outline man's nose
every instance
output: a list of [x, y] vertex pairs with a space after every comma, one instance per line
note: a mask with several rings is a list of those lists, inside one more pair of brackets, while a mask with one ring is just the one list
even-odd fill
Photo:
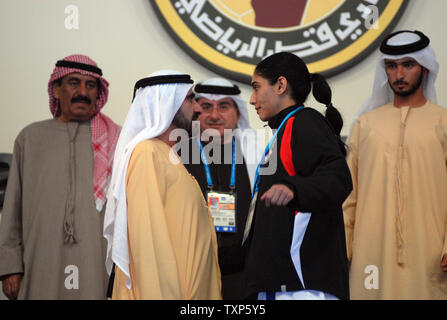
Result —
[[196, 113], [202, 113], [202, 109], [195, 99], [193, 101], [193, 112]]
[[396, 73], [397, 80], [399, 80], [403, 79], [405, 75], [405, 71], [403, 67], [403, 66], [398, 65], [400, 66], [397, 66]]
[[217, 106], [213, 106], [211, 111], [210, 116], [212, 119], [216, 119], [220, 118], [220, 113], [218, 112], [218, 108]]
[[88, 92], [87, 88], [86, 83], [81, 81], [79, 84], [78, 88], [77, 89], [77, 94], [85, 96], [87, 95], [87, 90]]

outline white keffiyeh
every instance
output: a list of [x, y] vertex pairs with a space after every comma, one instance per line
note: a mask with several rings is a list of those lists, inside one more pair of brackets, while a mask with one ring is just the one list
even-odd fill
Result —
[[[127, 209], [125, 180], [130, 157], [135, 147], [141, 142], [161, 135], [169, 128], [175, 115], [180, 108], [193, 84], [181, 83], [165, 83], [145, 87], [138, 89], [127, 116], [117, 144], [114, 160], [111, 182], [107, 197], [107, 203], [104, 221], [104, 236], [107, 241], [106, 269], [110, 275], [114, 263], [122, 270], [127, 279], [126, 285], [130, 290], [131, 286], [129, 267], [129, 259], [127, 225]], [[149, 77], [168, 75], [180, 75], [177, 71], [163, 70], [151, 74]]]

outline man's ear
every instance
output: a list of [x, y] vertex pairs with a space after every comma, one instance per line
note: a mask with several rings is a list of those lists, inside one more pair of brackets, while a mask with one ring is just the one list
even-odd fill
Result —
[[283, 76], [281, 76], [277, 79], [277, 83], [276, 92], [279, 96], [280, 95], [287, 91], [287, 87], [288, 83], [287, 79]]
[[60, 84], [59, 86], [58, 82], [54, 82], [53, 87], [53, 95], [55, 99], [59, 99], [60, 93]]

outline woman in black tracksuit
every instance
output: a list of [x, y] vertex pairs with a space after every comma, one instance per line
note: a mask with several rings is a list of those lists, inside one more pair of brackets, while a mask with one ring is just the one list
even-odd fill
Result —
[[[247, 298], [271, 299], [349, 299], [348, 269], [342, 208], [342, 204], [353, 188], [350, 173], [345, 160], [346, 151], [339, 137], [343, 122], [339, 112], [331, 105], [331, 91], [326, 81], [321, 75], [309, 73], [303, 61], [293, 54], [284, 52], [270, 56], [259, 63], [255, 70], [252, 80], [253, 93], [250, 100], [262, 121], [266, 121], [277, 134], [266, 154], [266, 159], [259, 168], [258, 193], [253, 195], [255, 202], [253, 218], [247, 240], [244, 244], [248, 250], [245, 267], [246, 293]], [[325, 118], [315, 109], [302, 106], [312, 88], [316, 99], [327, 106]], [[269, 172], [276, 165], [276, 170]]]

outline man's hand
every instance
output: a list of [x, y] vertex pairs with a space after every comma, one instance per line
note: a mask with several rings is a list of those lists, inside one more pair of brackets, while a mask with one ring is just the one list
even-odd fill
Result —
[[267, 208], [271, 205], [282, 206], [286, 206], [294, 197], [294, 193], [290, 188], [283, 184], [277, 184], [272, 186], [269, 190], [264, 193], [260, 199], [261, 200], [265, 200], [266, 206]]
[[444, 272], [447, 272], [447, 254], [444, 254], [443, 258], [441, 262], [441, 267]]
[[13, 300], [17, 300], [18, 295], [21, 281], [22, 277], [22, 274], [12, 274], [4, 279], [3, 282], [3, 287], [2, 285], [3, 292], [8, 299]]

